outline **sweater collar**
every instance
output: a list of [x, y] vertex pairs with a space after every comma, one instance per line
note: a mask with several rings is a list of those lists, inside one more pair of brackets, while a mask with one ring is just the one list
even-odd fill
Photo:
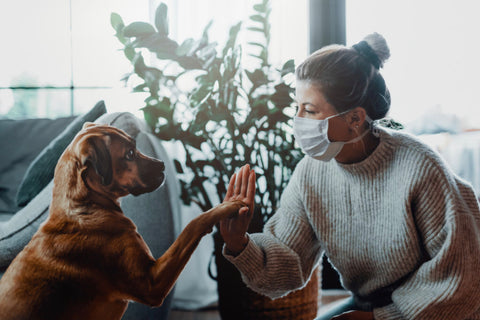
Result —
[[391, 138], [392, 134], [391, 130], [386, 128], [381, 127], [377, 127], [377, 131], [380, 139], [379, 143], [373, 152], [366, 158], [359, 162], [347, 164], [343, 164], [336, 161], [337, 160], [332, 160], [332, 165], [336, 166], [340, 170], [349, 172], [352, 174], [371, 174], [376, 172], [386, 162], [392, 157], [393, 153], [393, 146]]

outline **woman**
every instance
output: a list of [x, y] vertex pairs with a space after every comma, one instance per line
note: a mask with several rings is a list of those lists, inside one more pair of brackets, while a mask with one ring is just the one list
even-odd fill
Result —
[[426, 145], [407, 134], [376, 126], [373, 121], [384, 118], [390, 107], [390, 94], [379, 71], [389, 54], [388, 46], [382, 36], [373, 33], [351, 48], [337, 45], [325, 47], [310, 56], [296, 69], [298, 112], [294, 120], [294, 131], [296, 140], [306, 155], [298, 164], [282, 196], [280, 206], [264, 228], [263, 233], [247, 235], [246, 231], [253, 211], [253, 195], [254, 173], [246, 166], [231, 180], [226, 199], [241, 198], [250, 204], [250, 211], [243, 211], [237, 218], [221, 221], [220, 230], [225, 242], [224, 254], [240, 271], [245, 282], [254, 290], [275, 299], [305, 285], [324, 252], [340, 274], [343, 286], [352, 292], [352, 299], [344, 308], [371, 312], [354, 312], [349, 315], [357, 319], [480, 319], [480, 277], [477, 272], [480, 261], [480, 214], [477, 200], [472, 187], [451, 172], [440, 157]]

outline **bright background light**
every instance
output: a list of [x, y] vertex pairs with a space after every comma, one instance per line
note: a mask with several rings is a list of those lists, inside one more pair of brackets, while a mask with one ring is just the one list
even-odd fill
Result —
[[478, 103], [478, 96], [480, 81], [480, 38], [478, 34], [480, 27], [480, 19], [478, 19], [478, 2], [466, 0], [404, 0], [400, 1], [388, 0], [347, 0], [347, 44], [351, 45], [360, 40], [367, 34], [376, 31], [385, 37], [391, 49], [391, 57], [382, 72], [390, 89], [392, 97], [391, 116], [402, 122], [409, 122], [428, 113], [429, 117], [436, 117], [440, 114], [455, 114], [462, 122], [463, 128], [480, 128], [480, 109]]
[[[49, 86], [63, 86], [63, 90], [39, 90], [30, 96], [32, 117], [62, 116], [71, 114], [69, 89], [73, 77], [73, 85], [77, 87], [97, 86], [101, 88], [76, 90], [73, 98], [76, 114], [86, 111], [98, 100], [105, 99], [109, 111], [130, 111], [139, 115], [145, 95], [131, 92], [119, 79], [133, 68], [123, 55], [110, 23], [110, 12], [118, 12], [127, 24], [134, 21], [152, 21], [159, 0], [70, 0], [44, 0], [40, 1], [19, 0], [0, 2], [0, 28], [4, 30], [2, 51], [0, 57], [0, 102], [0, 116], [7, 114], [19, 95], [6, 87], [18, 85]], [[399, 121], [407, 123], [420, 118], [427, 119], [447, 114], [458, 118], [464, 129], [480, 127], [480, 113], [477, 106], [477, 97], [480, 69], [480, 41], [477, 33], [480, 28], [480, 21], [477, 17], [477, 2], [466, 0], [346, 0], [347, 44], [351, 45], [360, 40], [367, 34], [375, 31], [385, 35], [393, 54], [382, 71], [392, 94], [392, 106], [390, 115]], [[171, 36], [179, 42], [189, 38], [198, 38], [209, 21], [214, 20], [209, 34], [211, 40], [217, 41], [221, 50], [226, 40], [230, 26], [240, 21], [247, 21], [256, 0], [235, 1], [231, 0], [165, 0], [169, 8]], [[273, 0], [271, 13], [272, 35], [270, 52], [272, 64], [279, 66], [291, 58], [298, 64], [308, 56], [308, 0]], [[245, 52], [250, 51], [246, 42], [253, 40], [248, 32], [243, 30], [239, 37]], [[243, 67], [248, 69], [254, 61], [245, 55]]]
[[[126, 88], [120, 79], [133, 68], [120, 50], [121, 45], [114, 36], [114, 31], [110, 24], [110, 13], [115, 12], [120, 14], [126, 24], [136, 21], [154, 21], [155, 9], [161, 1], [151, 0], [70, 0], [36, 0], [0, 1], [0, 29], [4, 30], [2, 38], [4, 44], [0, 59], [0, 115], [23, 118], [23, 114], [7, 113], [21, 96], [29, 106], [28, 117], [54, 117], [70, 115], [70, 88], [72, 84], [77, 88], [74, 93], [74, 114], [88, 111], [98, 100], [105, 99], [108, 111], [129, 111], [141, 116], [140, 110], [147, 95], [139, 93], [131, 93], [131, 88]], [[217, 42], [219, 51], [226, 42], [229, 28], [239, 21], [246, 21], [253, 12], [253, 5], [260, 1], [206, 0], [166, 0], [169, 10], [171, 37], [180, 43], [187, 38], [199, 38], [210, 19], [214, 21], [209, 33], [210, 39]], [[271, 63], [279, 66], [289, 59], [303, 60], [308, 52], [308, 1], [274, 0], [272, 4]], [[64, 89], [24, 91], [7, 89], [11, 86], [56, 86]], [[253, 40], [244, 29], [239, 38], [245, 52], [249, 50], [246, 43]], [[248, 68], [254, 62], [245, 53], [243, 66]]]

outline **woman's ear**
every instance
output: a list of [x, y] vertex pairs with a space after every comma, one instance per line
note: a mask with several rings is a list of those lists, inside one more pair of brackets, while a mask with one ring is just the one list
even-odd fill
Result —
[[350, 128], [351, 129], [357, 131], [362, 128], [363, 128], [365, 123], [367, 114], [364, 108], [362, 107], [357, 107], [353, 109], [348, 113], [349, 119], [348, 123]]

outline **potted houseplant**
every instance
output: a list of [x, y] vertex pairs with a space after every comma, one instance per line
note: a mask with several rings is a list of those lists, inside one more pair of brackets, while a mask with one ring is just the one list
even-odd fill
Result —
[[[260, 40], [246, 45], [250, 55], [257, 59], [259, 65], [253, 70], [245, 70], [242, 66], [242, 49], [237, 43], [237, 37], [242, 28], [241, 21], [230, 28], [228, 40], [221, 51], [217, 52], [217, 44], [209, 41], [208, 32], [212, 22], [206, 26], [200, 39], [187, 39], [180, 44], [169, 37], [168, 18], [168, 7], [162, 3], [157, 7], [154, 25], [144, 22], [135, 22], [125, 25], [119, 14], [111, 13], [111, 23], [123, 48], [126, 58], [133, 64], [133, 71], [125, 76], [124, 80], [129, 81], [136, 77], [138, 83], [132, 91], [148, 93], [143, 110], [146, 121], [156, 135], [165, 140], [176, 140], [183, 148], [185, 159], [174, 159], [181, 184], [181, 198], [187, 205], [194, 201], [204, 212], [224, 198], [229, 177], [246, 162], [257, 172], [256, 211], [249, 232], [261, 231], [264, 224], [276, 210], [280, 196], [302, 154], [294, 146], [289, 113], [293, 113], [292, 85], [294, 66], [293, 60], [288, 61], [278, 70], [269, 63], [270, 26], [269, 21], [270, 10], [269, 0], [262, 0], [253, 7], [254, 13], [249, 19], [246, 32], [255, 33]], [[282, 304], [281, 308], [286, 309], [287, 299], [271, 301], [254, 293], [243, 285], [238, 271], [221, 256], [223, 241], [218, 232], [214, 234], [218, 278], [220, 312], [223, 319], [281, 319], [274, 305]], [[313, 282], [303, 290], [309, 293], [308, 304], [301, 293], [297, 293], [290, 305], [291, 314], [282, 317], [302, 319], [301, 308], [305, 309], [305, 319], [315, 316], [318, 291], [318, 280], [315, 276]], [[145, 54], [156, 57], [154, 62], [147, 64]], [[182, 81], [195, 83], [186, 89], [181, 85]], [[235, 282], [240, 282], [241, 289], [233, 288]], [[239, 297], [240, 292], [252, 298]], [[227, 299], [230, 294], [234, 300]]]

